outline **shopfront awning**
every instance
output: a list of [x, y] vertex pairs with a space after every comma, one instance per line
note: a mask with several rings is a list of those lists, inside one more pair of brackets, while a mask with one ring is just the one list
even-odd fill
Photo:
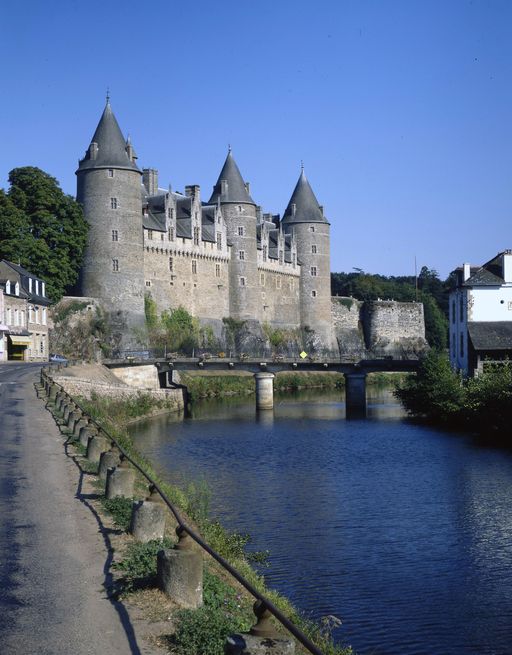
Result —
[[12, 344], [12, 345], [19, 346], [26, 346], [30, 345], [32, 341], [30, 336], [10, 335], [9, 334], [9, 338]]

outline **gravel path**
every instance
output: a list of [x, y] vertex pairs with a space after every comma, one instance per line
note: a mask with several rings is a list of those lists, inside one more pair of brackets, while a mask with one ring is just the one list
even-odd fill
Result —
[[4, 655], [52, 655], [113, 654], [150, 655], [161, 652], [144, 643], [140, 635], [145, 627], [130, 616], [128, 609], [121, 603], [110, 600], [105, 591], [112, 556], [108, 548], [108, 530], [102, 527], [84, 495], [80, 494], [80, 475], [76, 464], [65, 455], [62, 438], [51, 416], [35, 393], [34, 382], [38, 379], [40, 367], [27, 364], [1, 364], [0, 369], [0, 652]]

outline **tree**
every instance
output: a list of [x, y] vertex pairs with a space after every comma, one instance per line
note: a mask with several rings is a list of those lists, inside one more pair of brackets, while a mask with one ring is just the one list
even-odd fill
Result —
[[52, 300], [57, 301], [76, 284], [81, 266], [86, 243], [88, 226], [84, 218], [80, 205], [70, 196], [63, 193], [56, 179], [36, 167], [23, 167], [14, 169], [9, 174], [10, 187], [7, 194], [0, 190], [0, 257], [19, 264], [46, 281], [48, 295]]

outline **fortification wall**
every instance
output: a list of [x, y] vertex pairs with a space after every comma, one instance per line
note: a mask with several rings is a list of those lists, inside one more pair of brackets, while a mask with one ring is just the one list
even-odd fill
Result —
[[209, 319], [220, 320], [229, 315], [229, 283], [228, 258], [215, 255], [215, 251], [195, 252], [190, 250], [152, 247], [147, 246], [145, 250], [144, 267], [145, 291], [150, 294], [157, 304], [158, 312], [182, 306], [191, 314], [201, 319]]
[[370, 301], [365, 304], [363, 321], [366, 344], [371, 351], [378, 354], [400, 354], [411, 352], [421, 351], [426, 347], [423, 303], [387, 301]]
[[387, 301], [372, 301], [364, 302], [344, 297], [332, 297], [331, 301], [332, 321], [341, 356], [371, 357], [376, 356], [399, 356], [423, 351], [427, 346], [422, 303]]
[[300, 327], [300, 300], [299, 296], [300, 284], [299, 272], [296, 268], [293, 272], [290, 264], [290, 272], [285, 272], [278, 270], [277, 262], [275, 267], [262, 265], [258, 266], [259, 298], [260, 307], [259, 314], [261, 322], [268, 322], [274, 327], [286, 329], [296, 329]]

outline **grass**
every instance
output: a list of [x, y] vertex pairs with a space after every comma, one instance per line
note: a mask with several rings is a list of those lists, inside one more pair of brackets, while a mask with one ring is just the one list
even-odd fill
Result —
[[122, 497], [117, 497], [112, 499], [102, 498], [101, 503], [103, 508], [113, 519], [115, 524], [120, 528], [125, 531], [129, 530], [131, 519], [133, 499]]
[[123, 558], [119, 561], [113, 564], [113, 568], [123, 573], [122, 577], [120, 581], [124, 592], [129, 592], [133, 590], [155, 585], [155, 578], [157, 571], [157, 554], [161, 549], [172, 548], [174, 542], [167, 537], [162, 540], [154, 540], [144, 543], [134, 542], [128, 545]]

